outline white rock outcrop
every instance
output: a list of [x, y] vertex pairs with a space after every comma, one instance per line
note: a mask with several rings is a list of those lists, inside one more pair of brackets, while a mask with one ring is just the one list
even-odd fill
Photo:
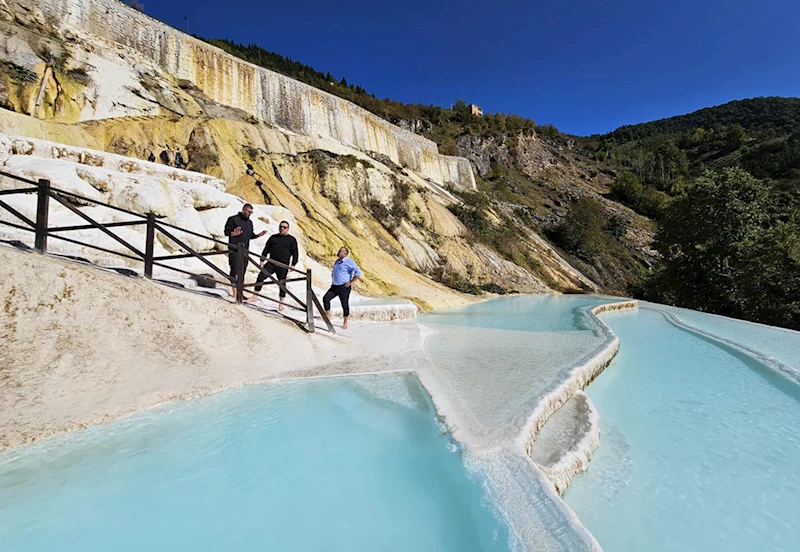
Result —
[[[52, 187], [143, 215], [153, 213], [163, 222], [224, 241], [224, 226], [226, 218], [240, 211], [245, 202], [241, 198], [224, 192], [224, 182], [210, 176], [84, 148], [72, 147], [41, 140], [0, 135], [0, 170], [35, 181], [49, 179]], [[99, 264], [117, 266], [122, 262], [119, 257], [50, 237], [48, 247], [50, 251], [83, 257]], [[255, 204], [253, 219], [255, 232], [277, 233], [280, 220], [294, 221], [292, 213], [283, 207]], [[65, 237], [86, 242], [119, 253], [130, 254], [123, 245], [98, 230], [62, 231]], [[128, 214], [88, 204], [79, 206], [80, 210], [100, 222], [123, 222], [133, 219]], [[85, 221], [51, 199], [49, 226], [82, 225]], [[4, 196], [3, 200], [28, 218], [36, 219], [36, 194]], [[225, 245], [175, 230], [176, 236], [197, 251], [225, 250]], [[115, 233], [133, 245], [144, 249], [145, 225], [114, 228]], [[0, 236], [32, 244], [33, 235], [29, 232], [0, 225]], [[184, 270], [208, 272], [209, 268], [195, 258], [178, 261], [170, 261], [171, 265]], [[160, 234], [155, 255], [165, 255], [180, 250], [179, 245]], [[31, 185], [3, 176], [0, 180], [0, 190], [27, 188]], [[301, 268], [305, 260], [304, 236], [293, 223], [293, 233], [299, 238]], [[17, 224], [22, 222], [5, 209], [0, 209], [0, 220]], [[227, 272], [227, 257], [221, 255], [208, 258]], [[251, 252], [259, 254], [266, 238], [251, 242]], [[156, 274], [168, 275], [169, 271], [157, 269]], [[129, 266], [140, 269], [140, 264], [130, 261]]]

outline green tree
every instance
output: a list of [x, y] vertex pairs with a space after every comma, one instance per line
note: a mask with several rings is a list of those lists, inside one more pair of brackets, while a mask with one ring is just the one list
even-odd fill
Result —
[[134, 9], [140, 12], [144, 12], [144, 8], [145, 9], [143, 4], [137, 0], [125, 0], [126, 5], [127, 4]]
[[631, 206], [636, 206], [643, 191], [643, 187], [636, 175], [631, 172], [626, 171], [618, 175], [611, 187], [611, 194], [616, 199]]
[[688, 174], [689, 166], [688, 159], [685, 152], [681, 149], [672, 141], [668, 141], [658, 147], [655, 153], [654, 164], [652, 169], [655, 180], [659, 189], [671, 193], [678, 191], [679, 186], [675, 186]]
[[740, 280], [741, 294], [746, 303], [747, 315], [751, 320], [800, 330], [800, 232], [796, 221], [780, 222], [762, 234], [746, 252], [742, 264]]
[[554, 237], [565, 249], [589, 257], [600, 251], [606, 238], [604, 232], [606, 221], [605, 209], [597, 199], [587, 196], [582, 196], [573, 202], [567, 215], [554, 231]]
[[725, 136], [725, 142], [726, 148], [730, 151], [734, 151], [746, 143], [746, 134], [744, 129], [741, 125], [733, 124], [727, 130]]
[[694, 309], [800, 329], [800, 236], [792, 213], [779, 210], [770, 187], [740, 168], [727, 168], [717, 172], [707, 172], [667, 208], [656, 236], [655, 246], [664, 259], [664, 266], [645, 286], [645, 293], [649, 298]]
[[638, 212], [654, 219], [659, 219], [670, 202], [670, 197], [665, 193], [650, 186], [645, 186], [635, 208]]
[[497, 113], [495, 116], [495, 122], [497, 129], [500, 133], [506, 133], [506, 116], [502, 113]]

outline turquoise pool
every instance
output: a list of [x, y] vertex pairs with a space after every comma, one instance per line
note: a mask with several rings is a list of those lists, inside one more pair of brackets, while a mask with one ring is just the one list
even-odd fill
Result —
[[[800, 390], [791, 377], [781, 377], [756, 358], [771, 358], [790, 368], [800, 368], [800, 333], [685, 310], [643, 303], [641, 308], [600, 315], [620, 339], [620, 354], [586, 390], [600, 415], [602, 438], [586, 474], [577, 477], [564, 498], [606, 552], [741, 550], [787, 551], [800, 549], [800, 457]], [[552, 390], [570, 368], [609, 341], [587, 310], [615, 298], [576, 296], [505, 297], [471, 306], [423, 315], [419, 321], [432, 329], [424, 348], [449, 383], [445, 390], [464, 411], [468, 437], [499, 434], [505, 440], [519, 431], [530, 406]], [[675, 321], [691, 325], [707, 335], [682, 329]]]
[[151, 411], [129, 419], [50, 440], [0, 456], [0, 551], [190, 550], [195, 552], [229, 550], [271, 550], [506, 551], [512, 546], [506, 528], [496, 518], [485, 497], [480, 473], [467, 471], [459, 450], [436, 422], [430, 401], [414, 376], [367, 376], [253, 386]]
[[[587, 311], [616, 298], [582, 296], [506, 297], [462, 308], [426, 314], [419, 318], [425, 337], [423, 348], [376, 361], [382, 370], [416, 369], [418, 377], [397, 374], [299, 381], [249, 387], [159, 409], [0, 455], [0, 550], [40, 552], [46, 550], [340, 550], [491, 551], [533, 549], [550, 552], [597, 551], [587, 527], [607, 552], [651, 551], [800, 551], [800, 440], [800, 387], [756, 359], [770, 359], [797, 368], [800, 334], [656, 305], [600, 315], [621, 340], [620, 354], [586, 391], [599, 412], [603, 435], [587, 473], [577, 477], [564, 497], [581, 521], [557, 498], [542, 474], [510, 444], [523, 431], [539, 400], [559, 391], [574, 369], [607, 348], [614, 335]], [[420, 379], [433, 393], [454, 434], [471, 448], [466, 455], [436, 420], [436, 413]], [[705, 333], [687, 331], [680, 321]]]
[[[735, 349], [688, 332], [668, 322], [663, 313], [671, 309], [657, 307], [601, 315], [621, 340], [620, 354], [586, 392], [599, 410], [603, 438], [586, 474], [577, 477], [564, 497], [592, 533], [607, 552], [648, 551], [800, 551], [800, 387]], [[682, 310], [680, 317], [699, 327], [784, 355], [800, 343], [800, 334]]]

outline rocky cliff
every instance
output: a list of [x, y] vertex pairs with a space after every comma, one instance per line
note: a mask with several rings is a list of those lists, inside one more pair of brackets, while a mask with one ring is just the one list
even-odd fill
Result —
[[[464, 159], [439, 155], [436, 144], [411, 132], [399, 128], [349, 102], [289, 78], [245, 62], [145, 15], [115, 0], [10, 0], [0, 5], [6, 19], [47, 30], [69, 42], [85, 40], [95, 48], [102, 48], [103, 42], [125, 46], [153, 64], [149, 71], [141, 71], [138, 86], [165, 97], [164, 108], [188, 116], [175, 91], [159, 85], [158, 72], [191, 83], [214, 102], [238, 109], [263, 121], [300, 134], [332, 139], [355, 148], [387, 157], [400, 166], [409, 168], [438, 183], [474, 189], [475, 183], [469, 163]], [[116, 115], [120, 105], [113, 105], [111, 110], [102, 102], [88, 102], [80, 112], [80, 120], [103, 118]], [[90, 61], [102, 57], [102, 52], [89, 50], [78, 55]], [[94, 69], [101, 70], [102, 63]]]
[[592, 159], [578, 141], [562, 135], [544, 136], [531, 132], [517, 135], [481, 136], [466, 134], [456, 140], [457, 153], [469, 159], [475, 170], [480, 189], [493, 199], [495, 209], [516, 220], [520, 226], [527, 226], [552, 237], [559, 225], [565, 220], [575, 200], [586, 196], [600, 203], [605, 221], [617, 220], [621, 229], [601, 250], [588, 255], [562, 250], [558, 252], [605, 290], [624, 294], [630, 293], [630, 286], [636, 284], [643, 270], [658, 263], [657, 253], [651, 248], [656, 224], [651, 220], [608, 197], [616, 172]]
[[252, 202], [282, 207], [292, 212], [307, 239], [308, 255], [324, 263], [345, 242], [369, 275], [365, 292], [378, 295], [399, 294], [426, 308], [457, 304], [467, 299], [446, 286], [474, 293], [483, 290], [519, 292], [576, 291], [597, 289], [530, 228], [520, 228], [517, 239], [528, 262], [522, 263], [478, 241], [451, 210], [475, 184], [468, 160], [438, 156], [435, 144], [376, 117], [343, 100], [243, 62], [110, 0], [48, 1], [34, 4], [26, 0], [0, 1], [0, 99], [8, 110], [0, 110], [0, 131], [103, 151], [202, 173], [221, 179], [226, 192]]

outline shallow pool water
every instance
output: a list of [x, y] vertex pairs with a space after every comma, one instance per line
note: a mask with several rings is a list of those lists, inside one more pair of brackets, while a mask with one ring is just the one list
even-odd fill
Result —
[[[574, 367], [606, 349], [613, 337], [587, 310], [618, 299], [593, 296], [536, 296], [506, 298], [420, 316], [425, 335], [424, 350], [371, 359], [371, 370], [417, 370], [455, 434], [473, 451], [464, 455], [438, 423], [430, 399], [415, 376], [391, 375], [310, 380], [249, 387], [163, 408], [0, 455], [0, 551], [77, 550], [367, 550], [464, 551], [533, 549], [550, 552], [596, 550], [596, 545], [537, 470], [509, 444], [522, 432], [539, 400], [559, 389]], [[576, 478], [565, 499], [607, 552], [647, 551], [800, 551], [800, 388], [737, 348], [683, 329], [666, 317], [668, 311], [697, 328], [795, 364], [799, 334], [645, 304], [640, 309], [600, 315], [620, 338], [620, 354], [586, 391], [600, 414], [603, 436], [587, 473]]]
[[[567, 502], [607, 552], [647, 551], [800, 551], [800, 387], [774, 374], [761, 364], [734, 349], [687, 332], [669, 323], [661, 311], [642, 309], [601, 315], [621, 340], [620, 354], [586, 391], [600, 413], [602, 439], [586, 474], [577, 477], [566, 494]], [[726, 331], [728, 336], [747, 335], [753, 325], [692, 312], [687, 317], [697, 325]], [[784, 331], [760, 326], [759, 330], [773, 339]]]
[[253, 386], [155, 410], [125, 420], [50, 440], [0, 456], [0, 550], [9, 551], [205, 550], [311, 550], [484, 551], [509, 550], [512, 544], [504, 525], [497, 520], [484, 493], [481, 474], [467, 471], [459, 450], [436, 422], [430, 399], [412, 376], [366, 376]]
[[458, 308], [438, 311], [421, 315], [418, 320], [428, 331], [423, 348], [435, 368], [430, 377], [439, 393], [452, 406], [458, 417], [448, 419], [457, 426], [456, 436], [471, 446], [481, 448], [499, 446], [516, 438], [523, 429], [539, 401], [564, 381], [575, 366], [584, 363], [606, 347], [612, 337], [596, 319], [586, 314], [588, 308], [616, 300], [593, 296], [541, 296], [506, 297]]
[[680, 321], [689, 326], [719, 337], [735, 342], [769, 356], [791, 368], [796, 373], [800, 374], [800, 332], [703, 313], [686, 309], [654, 305], [655, 307], [674, 314]]
[[434, 311], [420, 316], [419, 320], [424, 324], [441, 324], [479, 328], [536, 332], [553, 332], [597, 329], [595, 322], [584, 314], [585, 308], [625, 300], [621, 298], [607, 297], [591, 295], [532, 295], [526, 296], [503, 297], [462, 307]]

